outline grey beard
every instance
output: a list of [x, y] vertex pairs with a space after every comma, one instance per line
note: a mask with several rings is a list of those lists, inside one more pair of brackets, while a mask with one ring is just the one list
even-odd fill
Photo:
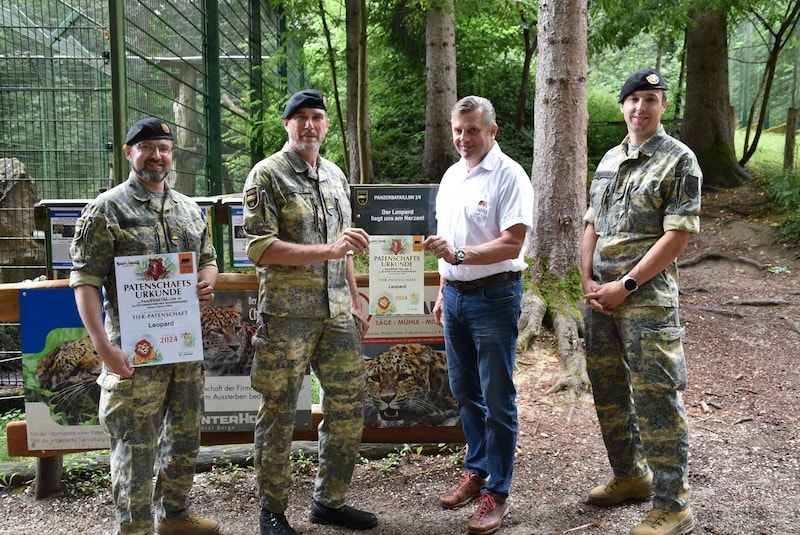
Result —
[[145, 169], [138, 170], [133, 169], [137, 176], [146, 181], [152, 183], [157, 184], [164, 181], [168, 175], [169, 171], [156, 172]]

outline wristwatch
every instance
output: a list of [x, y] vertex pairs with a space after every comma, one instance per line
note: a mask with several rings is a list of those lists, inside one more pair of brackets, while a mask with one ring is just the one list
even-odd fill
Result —
[[453, 264], [454, 265], [459, 265], [463, 263], [466, 257], [466, 252], [462, 249], [456, 249], [454, 253], [455, 260]]
[[634, 292], [638, 290], [639, 287], [637, 281], [632, 277], [626, 274], [621, 280], [625, 289], [630, 292]]

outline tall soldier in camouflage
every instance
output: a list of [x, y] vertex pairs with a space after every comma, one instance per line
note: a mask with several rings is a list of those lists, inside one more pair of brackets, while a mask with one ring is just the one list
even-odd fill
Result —
[[[127, 181], [101, 194], [86, 206], [78, 221], [71, 249], [73, 264], [70, 279], [81, 318], [104, 365], [98, 381], [101, 387], [99, 414], [101, 426], [109, 433], [111, 446], [110, 463], [118, 535], [149, 535], [155, 532], [161, 535], [217, 534], [219, 529], [217, 520], [200, 518], [189, 512], [189, 492], [192, 486], [200, 440], [204, 380], [203, 365], [200, 361], [132, 368], [127, 355], [120, 347], [120, 323], [114, 257], [179, 252], [194, 252], [198, 263], [197, 293], [201, 307], [211, 303], [217, 275], [216, 256], [202, 212], [192, 199], [170, 188], [165, 181], [171, 170], [174, 139], [168, 123], [156, 118], [146, 118], [135, 123], [128, 132], [123, 148], [131, 168]], [[103, 287], [105, 302], [101, 303], [98, 290]]]
[[621, 144], [609, 150], [598, 166], [591, 184], [590, 205], [584, 217], [586, 225], [582, 248], [583, 286], [588, 307], [585, 318], [586, 359], [598, 416], [613, 475], [609, 483], [591, 489], [587, 502], [608, 507], [629, 500], [648, 500], [653, 496], [653, 508], [645, 520], [630, 531], [631, 535], [680, 535], [692, 532], [694, 521], [689, 503], [688, 464], [689, 437], [687, 417], [682, 396], [687, 377], [678, 310], [679, 302], [676, 258], [685, 250], [690, 234], [699, 232], [701, 172], [694, 153], [687, 147], [667, 134], [660, 123], [667, 105], [666, 84], [660, 73], [650, 68], [636, 71], [623, 85], [618, 99], [629, 132]]
[[322, 93], [310, 89], [293, 94], [285, 108], [282, 121], [289, 138], [283, 149], [256, 164], [245, 182], [243, 198], [247, 253], [256, 266], [259, 280], [258, 327], [253, 340], [256, 353], [250, 379], [254, 389], [263, 394], [255, 429], [254, 460], [260, 499], [260, 527], [262, 535], [295, 535], [285, 515], [291, 483], [290, 449], [298, 397], [309, 364], [321, 383], [323, 419], [319, 429], [319, 466], [310, 513], [311, 523], [336, 525], [354, 529], [369, 529], [378, 524], [375, 515], [345, 505], [345, 493], [349, 487], [363, 429], [364, 363], [360, 340], [366, 329], [366, 320], [358, 297], [352, 253], [362, 254], [369, 246], [369, 237], [362, 229], [350, 228], [349, 183], [340, 168], [318, 155], [330, 123]]

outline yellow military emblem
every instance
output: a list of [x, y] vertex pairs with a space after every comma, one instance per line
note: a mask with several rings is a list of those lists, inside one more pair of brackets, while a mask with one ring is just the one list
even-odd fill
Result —
[[365, 189], [358, 189], [360, 190], [356, 190], [356, 198], [359, 205], [364, 205], [367, 203], [368, 199], [368, 191]]
[[81, 239], [83, 234], [86, 223], [85, 217], [79, 217], [76, 222], [74, 232], [74, 239]]
[[248, 188], [245, 192], [245, 203], [248, 209], [255, 209], [259, 204], [260, 200], [259, 195], [259, 191], [258, 187], [254, 187]]
[[653, 73], [650, 73], [646, 78], [647, 82], [648, 82], [653, 85], [655, 85], [659, 83], [659, 78], [657, 74]]
[[162, 122], [161, 124], [161, 128], [164, 133], [166, 134], [170, 134], [170, 129], [166, 122]]

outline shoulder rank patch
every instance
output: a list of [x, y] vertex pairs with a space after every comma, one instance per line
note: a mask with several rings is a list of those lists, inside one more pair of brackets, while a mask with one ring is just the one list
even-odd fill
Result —
[[248, 209], [255, 209], [260, 204], [259, 190], [257, 186], [246, 189], [244, 196], [245, 198], [245, 203]]
[[685, 187], [686, 193], [688, 197], [693, 199], [697, 197], [699, 193], [699, 177], [691, 175], [687, 175], [685, 181]]
[[81, 239], [83, 234], [86, 223], [86, 217], [80, 217], [76, 220], [73, 239], [77, 240]]

